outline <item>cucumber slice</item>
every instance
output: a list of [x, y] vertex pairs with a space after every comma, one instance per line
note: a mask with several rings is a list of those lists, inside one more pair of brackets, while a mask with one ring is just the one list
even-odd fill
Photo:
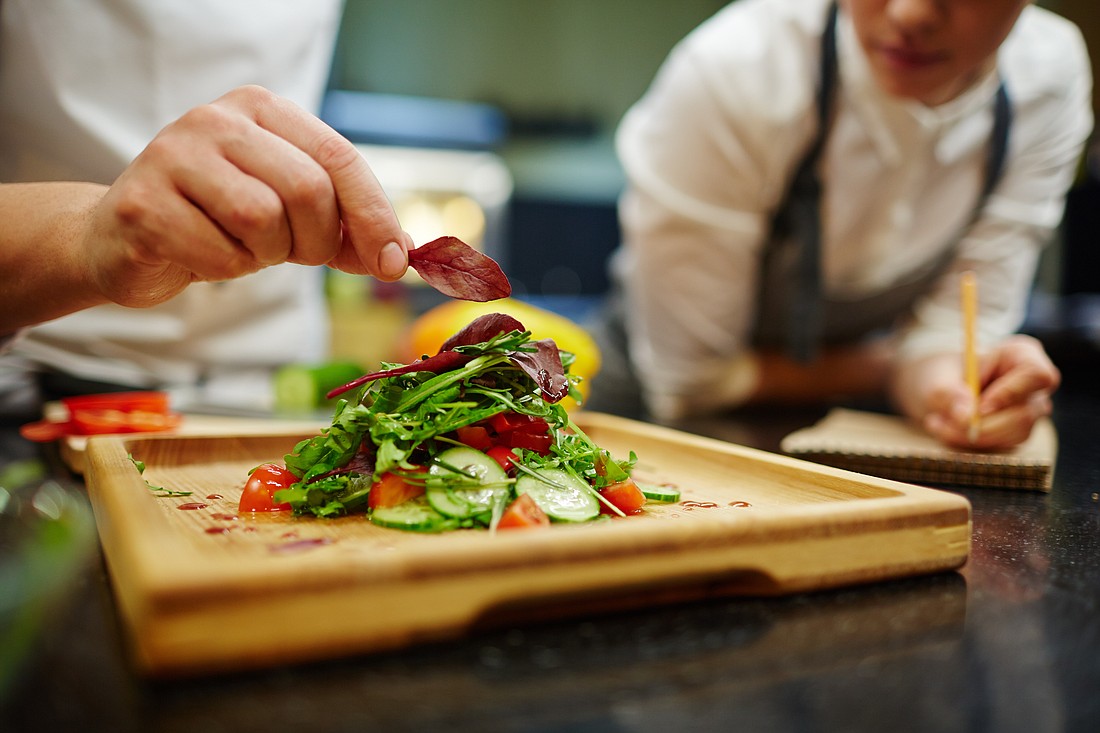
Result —
[[638, 485], [646, 499], [657, 502], [670, 503], [674, 503], [679, 501], [681, 497], [681, 490], [671, 487], [663, 486], [638, 484]]
[[591, 520], [598, 517], [600, 510], [599, 502], [590, 486], [582, 480], [558, 468], [542, 468], [533, 470], [532, 474], [524, 473], [516, 480], [516, 494], [529, 494], [539, 507], [553, 520], [565, 522], [582, 522]]
[[427, 500], [435, 510], [448, 517], [464, 519], [481, 514], [491, 514], [494, 505], [507, 502], [511, 492], [511, 482], [503, 468], [493, 459], [481, 451], [467, 447], [455, 447], [442, 452], [430, 467], [426, 487]]
[[410, 531], [427, 532], [439, 532], [457, 529], [458, 525], [455, 521], [444, 516], [429, 505], [425, 497], [419, 496], [395, 506], [375, 509], [370, 515], [370, 519], [373, 523], [383, 527]]

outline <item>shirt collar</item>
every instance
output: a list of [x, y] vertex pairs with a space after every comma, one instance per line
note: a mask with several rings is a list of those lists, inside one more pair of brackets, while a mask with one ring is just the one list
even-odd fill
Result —
[[859, 119], [883, 159], [890, 165], [900, 165], [905, 157], [902, 151], [916, 140], [925, 140], [931, 145], [938, 164], [950, 164], [988, 141], [991, 117], [980, 112], [990, 108], [1001, 79], [994, 67], [963, 93], [949, 102], [933, 107], [911, 100], [901, 100], [886, 94], [875, 81], [849, 18], [842, 13], [838, 19], [837, 34], [839, 90], [843, 102]]

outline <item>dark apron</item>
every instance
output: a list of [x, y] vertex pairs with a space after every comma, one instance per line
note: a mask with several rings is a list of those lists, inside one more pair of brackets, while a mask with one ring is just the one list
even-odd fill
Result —
[[[881, 293], [856, 300], [832, 300], [823, 292], [820, 259], [821, 250], [820, 207], [822, 185], [816, 170], [829, 132], [837, 83], [836, 33], [837, 5], [831, 4], [821, 45], [821, 72], [817, 93], [817, 133], [796, 169], [787, 193], [774, 216], [758, 282], [757, 311], [752, 340], [755, 347], [785, 347], [792, 358], [805, 363], [812, 362], [822, 344], [849, 343], [890, 326], [911, 309], [915, 301], [929, 290], [955, 257], [958, 244], [980, 214], [1002, 174], [1011, 123], [1011, 107], [1003, 82], [998, 88], [994, 109], [994, 122], [986, 164], [983, 187], [971, 217], [951, 248], [916, 275]], [[588, 408], [642, 419], [646, 417], [639, 384], [630, 363], [622, 294], [613, 290], [603, 311], [590, 329], [599, 343], [604, 362], [591, 387]]]

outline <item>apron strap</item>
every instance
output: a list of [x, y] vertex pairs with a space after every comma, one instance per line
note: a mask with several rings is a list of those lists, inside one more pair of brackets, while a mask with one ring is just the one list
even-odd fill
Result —
[[836, 2], [830, 4], [821, 44], [820, 76], [817, 93], [817, 129], [814, 139], [795, 172], [785, 205], [788, 231], [796, 248], [793, 274], [796, 282], [788, 307], [787, 320], [788, 348], [793, 358], [801, 362], [813, 361], [822, 329], [822, 296], [820, 203], [822, 188], [816, 168], [826, 142], [830, 126], [838, 75], [835, 31], [838, 9]]
[[[822, 187], [817, 168], [830, 128], [838, 77], [836, 41], [837, 6], [835, 2], [830, 4], [821, 43], [821, 65], [817, 96], [817, 131], [806, 153], [796, 169], [790, 188], [773, 221], [773, 235], [784, 229], [795, 251], [788, 254], [794, 277], [786, 309], [787, 351], [792, 358], [803, 363], [812, 362], [820, 346], [824, 312], [821, 264], [821, 224], [820, 207]], [[1012, 116], [1011, 104], [1002, 79], [994, 100], [994, 122], [985, 166], [983, 187], [969, 222], [960, 235], [959, 240], [980, 216], [992, 192], [1002, 177], [1006, 159]], [[772, 246], [784, 246], [779, 238], [773, 236]]]

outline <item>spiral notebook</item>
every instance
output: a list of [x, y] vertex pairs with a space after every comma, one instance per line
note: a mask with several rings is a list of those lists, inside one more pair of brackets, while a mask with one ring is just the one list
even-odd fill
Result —
[[1050, 491], [1057, 455], [1057, 436], [1052, 422], [1046, 418], [1039, 421], [1026, 442], [1009, 451], [993, 452], [962, 452], [945, 447], [899, 416], [837, 408], [830, 411], [820, 422], [787, 435], [781, 443], [781, 450], [795, 457], [879, 477], [920, 484], [992, 487]]

